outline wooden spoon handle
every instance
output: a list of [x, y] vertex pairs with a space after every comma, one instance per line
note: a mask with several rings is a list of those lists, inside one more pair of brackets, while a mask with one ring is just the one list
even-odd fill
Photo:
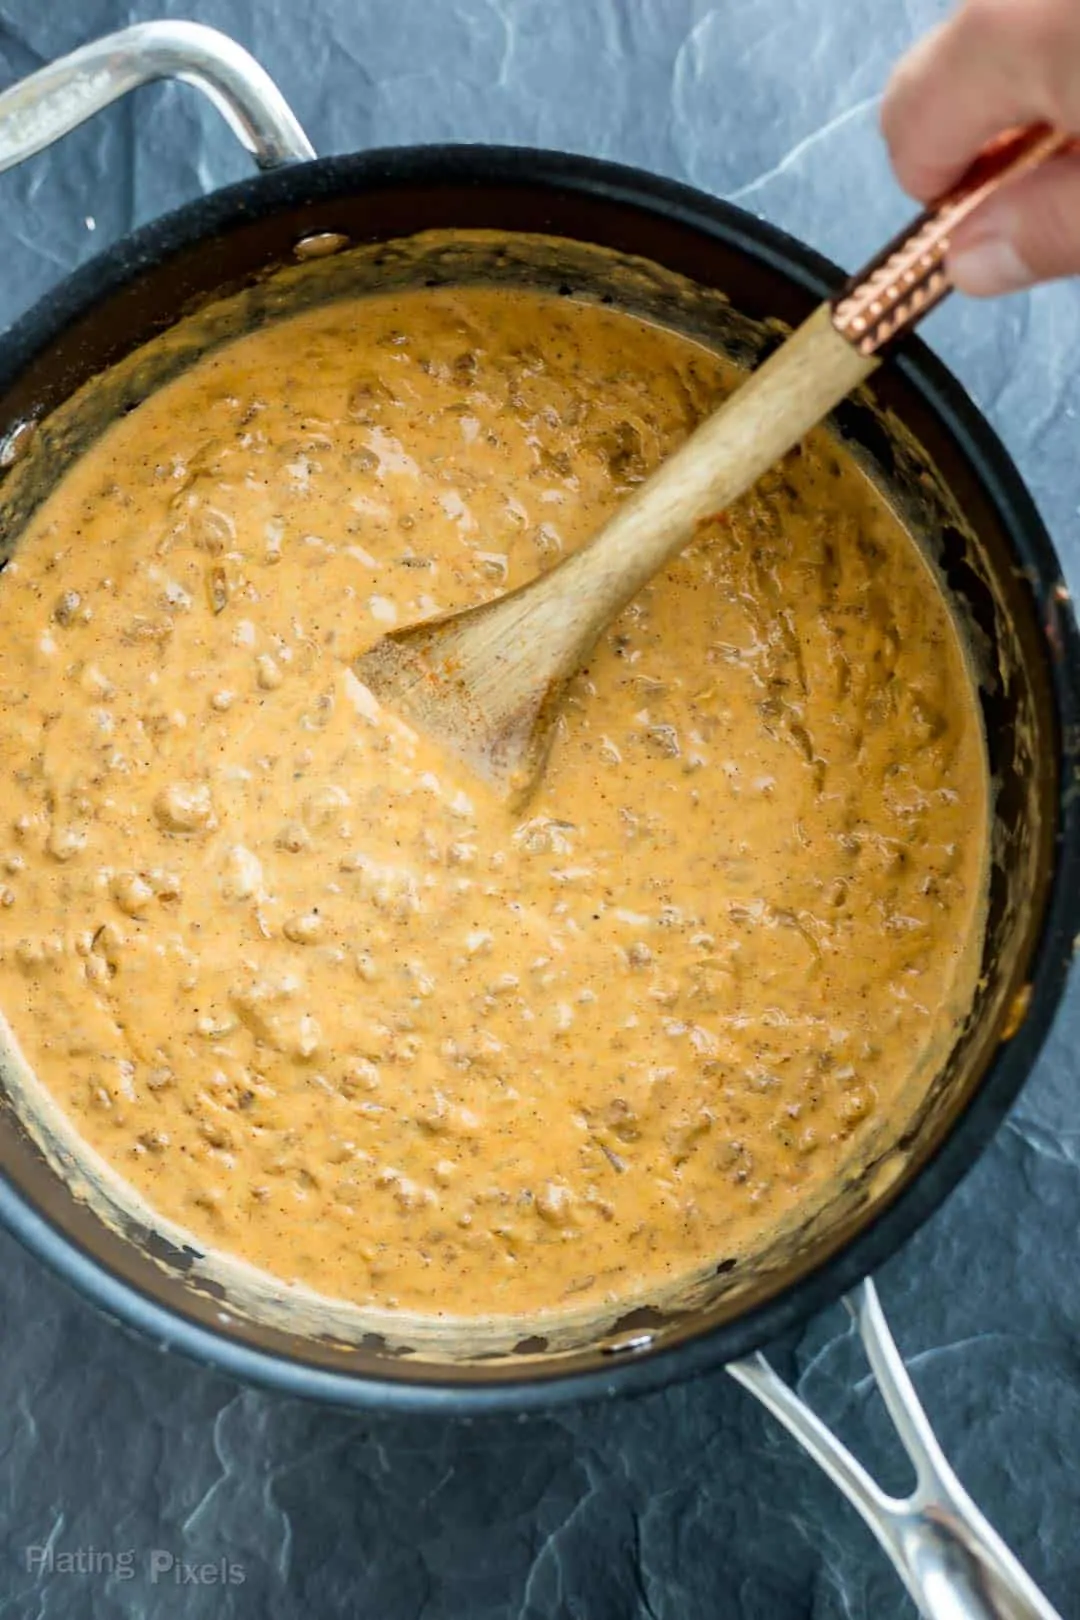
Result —
[[697, 521], [728, 506], [876, 367], [880, 349], [918, 322], [948, 291], [947, 255], [953, 230], [996, 189], [1076, 144], [1069, 137], [1047, 125], [1008, 131], [989, 144], [953, 188], [895, 238], [830, 304], [821, 306], [618, 512], [594, 541], [544, 578], [505, 599], [492, 610], [491, 633], [537, 638], [537, 664], [522, 647], [514, 673], [504, 661], [496, 680], [534, 682], [541, 671], [555, 680], [569, 675], [607, 623], [690, 537]]
[[[863, 356], [835, 330], [829, 305], [822, 305], [618, 510], [593, 541], [523, 593], [504, 598], [506, 619], [499, 629], [527, 635], [547, 662], [557, 647], [556, 673], [569, 673], [602, 629], [688, 540], [697, 522], [726, 508], [792, 447], [877, 366], [876, 358]], [[533, 671], [520, 668], [525, 682], [536, 679]]]

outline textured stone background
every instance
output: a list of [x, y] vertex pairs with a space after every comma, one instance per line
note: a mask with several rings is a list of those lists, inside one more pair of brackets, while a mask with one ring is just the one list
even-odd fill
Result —
[[[620, 1407], [474, 1425], [367, 1421], [255, 1393], [127, 1338], [0, 1237], [0, 1616], [273, 1619], [350, 1613], [372, 1620], [586, 1617], [590, 1620], [891, 1620], [912, 1610], [869, 1535], [827, 1483], [724, 1374]], [[453, 0], [189, 0], [177, 7], [144, 0], [0, 0], [0, 81], [6, 83], [92, 36], [167, 11], [219, 24], [254, 51], [277, 79], [321, 153], [440, 139], [502, 141], [582, 150], [663, 171], [740, 202], [853, 265], [905, 217], [876, 134], [876, 100], [893, 57], [945, 9], [936, 0]], [[943, 1211], [880, 1277], [883, 1296], [921, 1392], [961, 1476], [1066, 1616], [1080, 1617], [1080, 1275], [1080, 1127], [1075, 1103], [1080, 996], [1077, 986], [1030, 1086], [996, 1143]], [[147, 89], [0, 182], [0, 323], [6, 323], [103, 243], [198, 192], [242, 175], [245, 161], [191, 90]], [[1080, 468], [1076, 457], [1080, 285], [983, 308], [954, 302], [932, 320], [928, 334], [1003, 434], [1042, 506], [1075, 587], [1080, 585]], [[839, 1310], [781, 1349], [802, 1391], [895, 1486], [905, 1482]], [[49, 1541], [58, 1553], [87, 1547], [135, 1550], [136, 1578], [26, 1573], [24, 1547]], [[199, 1562], [226, 1556], [244, 1567], [244, 1584], [225, 1588], [148, 1582], [152, 1548]]]

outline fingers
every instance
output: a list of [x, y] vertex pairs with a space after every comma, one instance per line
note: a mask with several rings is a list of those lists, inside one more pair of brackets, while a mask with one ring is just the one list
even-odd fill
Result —
[[921, 200], [930, 200], [955, 180], [987, 140], [1014, 124], [1044, 119], [1074, 133], [1080, 132], [1080, 4], [1075, 0], [967, 0], [958, 12], [924, 39], [898, 66], [888, 87], [882, 110], [882, 126], [897, 175], [905, 190]]
[[1080, 153], [1059, 158], [990, 198], [957, 232], [948, 256], [948, 267], [954, 285], [972, 296], [987, 296], [1014, 291], [1045, 280], [1080, 272]]

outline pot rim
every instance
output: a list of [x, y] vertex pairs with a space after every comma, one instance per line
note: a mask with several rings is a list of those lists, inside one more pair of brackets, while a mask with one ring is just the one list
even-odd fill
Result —
[[[0, 1170], [0, 1221], [34, 1254], [94, 1305], [158, 1343], [236, 1377], [279, 1392], [354, 1407], [460, 1415], [529, 1410], [660, 1387], [745, 1355], [836, 1300], [894, 1252], [939, 1206], [978, 1157], [1004, 1118], [1039, 1053], [1062, 996], [1080, 927], [1080, 797], [1069, 789], [1080, 751], [1080, 638], [1051, 539], [1004, 445], [953, 376], [921, 341], [908, 338], [890, 361], [956, 444], [995, 511], [1034, 592], [1045, 644], [1059, 734], [1059, 787], [1051, 888], [1030, 968], [1031, 1002], [1020, 1030], [995, 1051], [968, 1105], [911, 1180], [840, 1248], [770, 1298], [724, 1323], [687, 1329], [675, 1340], [583, 1370], [567, 1369], [558, 1358], [521, 1372], [473, 1363], [464, 1382], [451, 1365], [416, 1379], [408, 1361], [388, 1361], [386, 1376], [357, 1375], [251, 1346], [167, 1306], [116, 1274], [45, 1216]], [[769, 267], [818, 299], [832, 293], [845, 278], [836, 266], [797, 239], [736, 206], [673, 180], [604, 160], [540, 149], [478, 145], [431, 145], [380, 149], [296, 165], [257, 175], [196, 200], [123, 238], [73, 274], [18, 321], [0, 343], [0, 392], [5, 392], [81, 318], [162, 261], [252, 220], [379, 188], [445, 184], [568, 192], [610, 200], [691, 230]]]

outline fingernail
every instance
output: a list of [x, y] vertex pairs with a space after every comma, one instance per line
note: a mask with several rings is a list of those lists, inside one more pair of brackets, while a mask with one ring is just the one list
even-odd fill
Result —
[[986, 235], [948, 255], [948, 268], [952, 282], [959, 290], [972, 296], [983, 297], [1003, 294], [1031, 286], [1035, 278], [1024, 262], [1009, 237], [1001, 235]]

